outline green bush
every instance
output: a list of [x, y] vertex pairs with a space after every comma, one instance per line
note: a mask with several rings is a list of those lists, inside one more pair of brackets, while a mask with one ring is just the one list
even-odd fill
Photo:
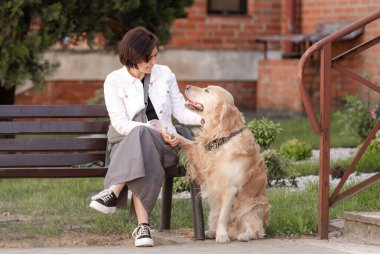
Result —
[[179, 161], [178, 165], [181, 166], [185, 166], [186, 164], [186, 159], [187, 161], [185, 153], [181, 150], [180, 149], [179, 157]]
[[188, 181], [186, 177], [175, 177], [173, 181], [173, 193], [179, 193], [185, 191], [189, 191], [190, 189], [189, 181]]
[[367, 151], [375, 152], [380, 153], [380, 130], [378, 131], [377, 132], [375, 138], [371, 141], [367, 149]]
[[264, 150], [269, 148], [270, 144], [272, 144], [276, 137], [278, 133], [280, 133], [283, 129], [281, 128], [279, 123], [276, 123], [269, 119], [264, 117], [265, 118], [259, 119], [261, 120], [254, 119], [247, 123], [245, 126], [251, 130], [256, 140], [256, 141]]
[[[288, 178], [288, 173], [284, 170], [289, 166], [288, 160], [281, 155], [277, 150], [272, 149], [268, 149], [264, 151], [263, 152], [267, 174], [267, 183], [268, 187], [279, 186], [287, 186], [287, 184], [284, 179]], [[291, 186], [296, 186], [296, 182], [293, 180], [291, 180]]]
[[[379, 130], [376, 135], [375, 137], [370, 143], [367, 148], [365, 152], [359, 161], [356, 167], [356, 171], [359, 172], [377, 172], [379, 171], [380, 163], [380, 130]], [[362, 144], [358, 145], [358, 150], [361, 148]]]
[[311, 157], [312, 152], [312, 148], [311, 145], [300, 141], [297, 139], [291, 139], [284, 143], [280, 146], [280, 153], [284, 156], [288, 158], [293, 159], [297, 161], [299, 160], [303, 160], [308, 158]]
[[344, 123], [345, 129], [347, 131], [354, 131], [364, 140], [367, 136], [378, 120], [380, 120], [379, 109], [379, 105], [372, 105], [368, 102], [361, 99], [355, 96], [347, 95], [345, 98], [345, 104], [348, 109], [342, 112], [337, 112], [340, 122]]

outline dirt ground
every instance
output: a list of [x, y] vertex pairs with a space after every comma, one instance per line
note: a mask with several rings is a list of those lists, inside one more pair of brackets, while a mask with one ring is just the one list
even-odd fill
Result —
[[102, 246], [126, 246], [133, 245], [133, 240], [127, 235], [95, 235], [86, 233], [68, 232], [55, 237], [41, 236], [31, 237], [25, 238], [17, 236], [9, 236], [5, 238], [1, 237], [0, 242], [0, 248], [17, 248], [40, 247], [79, 247]]
[[[0, 233], [0, 248], [11, 248], [56, 247], [81, 247], [104, 246], [134, 246], [134, 238], [131, 237], [131, 234], [118, 234], [114, 233], [104, 234], [95, 234], [73, 229], [66, 231], [59, 235], [53, 236], [48, 236], [38, 235], [31, 237], [24, 236], [19, 233], [6, 232], [5, 234]], [[194, 233], [192, 228], [182, 228], [159, 232], [154, 227], [152, 233], [155, 245], [167, 244], [169, 242], [158, 235], [176, 236], [185, 239], [194, 239]], [[34, 217], [18, 214], [12, 214], [8, 212], [0, 213], [0, 227], [4, 226], [4, 223], [15, 223], [32, 220]]]
[[[106, 234], [108, 235], [97, 235], [86, 233], [71, 232], [67, 232], [60, 235], [54, 237], [42, 236], [31, 237], [27, 238], [18, 236], [0, 236], [0, 248], [17, 248], [40, 247], [80, 247], [103, 246], [133, 246], [135, 240], [128, 235]], [[189, 228], [182, 228], [180, 229], [176, 229], [170, 230], [170, 234], [179, 235], [184, 238], [193, 239], [193, 229]], [[159, 245], [163, 244], [159, 240], [155, 240], [155, 245]]]

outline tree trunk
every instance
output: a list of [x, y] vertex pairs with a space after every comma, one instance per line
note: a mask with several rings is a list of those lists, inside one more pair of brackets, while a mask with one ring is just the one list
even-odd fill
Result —
[[0, 105], [13, 105], [15, 100], [15, 86], [14, 86], [10, 88], [8, 88], [0, 87]]

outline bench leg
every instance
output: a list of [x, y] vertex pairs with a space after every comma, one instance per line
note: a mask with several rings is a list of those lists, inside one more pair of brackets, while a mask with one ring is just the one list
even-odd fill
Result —
[[194, 231], [195, 239], [198, 240], [204, 240], [205, 238], [204, 222], [203, 217], [203, 211], [202, 200], [200, 192], [200, 187], [196, 183], [192, 182], [190, 184], [191, 199], [192, 201], [193, 219]]
[[162, 190], [162, 200], [161, 207], [160, 226], [160, 230], [169, 229], [170, 229], [171, 213], [172, 202], [173, 184], [173, 177], [167, 176], [165, 176], [163, 185]]

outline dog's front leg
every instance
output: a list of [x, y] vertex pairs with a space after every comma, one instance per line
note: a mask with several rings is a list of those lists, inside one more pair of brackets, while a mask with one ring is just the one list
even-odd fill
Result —
[[216, 242], [222, 242], [222, 243], [230, 241], [228, 237], [227, 231], [229, 216], [233, 201], [237, 192], [237, 188], [235, 187], [229, 187], [223, 194], [222, 203], [218, 220], [218, 222], [216, 234]]
[[179, 145], [181, 148], [186, 150], [187, 149], [195, 144], [195, 142], [184, 137], [180, 135], [177, 135], [180, 137], [180, 141]]
[[205, 237], [208, 239], [214, 239], [216, 238], [216, 234], [217, 224], [220, 212], [220, 203], [210, 202], [209, 201], [210, 212], [209, 210], [208, 223], [208, 229], [205, 233]]

